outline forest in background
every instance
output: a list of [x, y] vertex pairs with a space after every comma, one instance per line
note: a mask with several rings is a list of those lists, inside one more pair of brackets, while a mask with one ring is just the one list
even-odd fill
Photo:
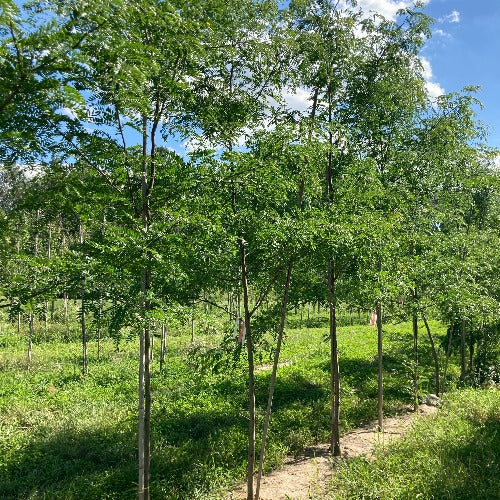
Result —
[[[0, 7], [0, 307], [26, 341], [26, 367], [31, 365], [35, 339], [71, 341], [70, 302], [77, 300], [82, 374], [90, 374], [88, 340], [138, 339], [138, 497], [149, 498], [151, 423], [151, 354], [158, 336], [161, 368], [169, 367], [165, 352], [167, 330], [188, 321], [200, 309], [223, 312], [226, 321], [207, 328], [219, 342], [193, 354], [201, 365], [227, 370], [245, 360], [248, 429], [247, 456], [248, 499], [258, 495], [282, 341], [292, 326], [290, 312], [298, 308], [303, 316], [317, 307], [327, 311], [330, 385], [330, 437], [333, 456], [340, 454], [341, 379], [337, 333], [339, 320], [352, 322], [359, 313], [375, 321], [379, 426], [383, 427], [383, 334], [389, 323], [411, 321], [411, 351], [402, 357], [412, 373], [412, 402], [417, 405], [420, 397], [419, 338], [422, 328], [431, 348], [435, 394], [442, 393], [449, 361], [457, 349], [460, 374], [454, 383], [479, 385], [498, 382], [499, 330], [499, 220], [497, 152], [488, 146], [484, 127], [475, 118], [475, 87], [433, 98], [428, 95], [419, 55], [429, 34], [430, 19], [418, 7], [401, 11], [396, 22], [360, 12], [352, 2], [298, 0], [284, 5], [269, 0], [205, 1], [34, 1], [21, 8], [7, 0]], [[255, 367], [264, 355], [273, 359], [264, 417], [257, 416]], [[436, 334], [433, 319], [447, 328], [444, 346]], [[309, 95], [309, 107], [290, 106], [297, 95]]]

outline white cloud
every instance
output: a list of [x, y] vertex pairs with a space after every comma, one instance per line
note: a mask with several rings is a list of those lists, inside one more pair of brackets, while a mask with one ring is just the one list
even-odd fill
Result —
[[444, 23], [459, 23], [460, 21], [460, 12], [454, 10], [449, 14], [447, 15], [440, 18], [439, 17], [439, 22]]
[[311, 92], [303, 88], [299, 88], [294, 91], [288, 90], [283, 93], [283, 98], [285, 102], [288, 109], [295, 111], [303, 112], [307, 110], [311, 105]]
[[431, 80], [433, 75], [432, 68], [429, 60], [423, 56], [419, 58], [422, 65], [423, 71], [423, 77], [427, 80]]
[[496, 155], [494, 159], [494, 169], [500, 171], [500, 155]]
[[[398, 10], [408, 8], [414, 6], [414, 0], [400, 0], [396, 1], [392, 0], [358, 0], [357, 4], [363, 11], [379, 13], [388, 19], [395, 20]], [[426, 4], [431, 0], [423, 0], [422, 4]]]
[[422, 67], [422, 75], [426, 82], [425, 86], [430, 97], [434, 99], [445, 93], [444, 89], [443, 89], [439, 83], [433, 81], [433, 73], [431, 64], [429, 60], [421, 55], [420, 60]]
[[73, 120], [77, 119], [77, 113], [72, 109], [67, 107], [63, 107], [56, 110], [56, 113], [63, 115]]
[[450, 34], [441, 29], [437, 29], [432, 32], [436, 35], [446, 38], [450, 38], [451, 36]]
[[445, 90], [438, 83], [426, 81], [426, 82], [425, 86], [431, 98], [435, 99], [440, 96], [444, 94], [445, 94]]

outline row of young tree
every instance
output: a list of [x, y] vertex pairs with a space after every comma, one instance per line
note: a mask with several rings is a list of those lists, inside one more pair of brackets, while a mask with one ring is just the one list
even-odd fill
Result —
[[[411, 318], [414, 332], [414, 384], [418, 395], [418, 320], [423, 319], [432, 346], [436, 368], [436, 394], [443, 378], [428, 316], [438, 317], [450, 325], [448, 358], [455, 338], [460, 344], [463, 379], [474, 376], [484, 380], [498, 345], [499, 270], [498, 175], [493, 166], [496, 152], [483, 145], [485, 131], [475, 118], [475, 88], [433, 99], [427, 94], [419, 54], [429, 34], [431, 20], [417, 8], [400, 12], [396, 22], [357, 11], [354, 1], [298, 0], [283, 4], [271, 0], [199, 1], [64, 0], [36, 1], [21, 9], [12, 0], [5, 0], [0, 7], [0, 70], [1, 251], [0, 290], [3, 303], [19, 321], [22, 312], [28, 315], [31, 339], [37, 309], [47, 316], [52, 299], [80, 299], [84, 369], [86, 373], [86, 314], [117, 336], [123, 327], [133, 327], [139, 335], [139, 498], [149, 498], [150, 420], [150, 326], [180, 307], [203, 301], [225, 309], [232, 321], [245, 324], [245, 348], [235, 345], [248, 360], [248, 499], [258, 496], [280, 349], [289, 308], [321, 301], [329, 310], [332, 411], [332, 454], [340, 454], [339, 423], [340, 392], [336, 314], [340, 303], [377, 312], [379, 376], [379, 422], [382, 427], [382, 318]], [[268, 332], [275, 334], [274, 361], [255, 491], [256, 445], [254, 358]], [[299, 94], [308, 96], [308, 107], [295, 108], [290, 104]]]

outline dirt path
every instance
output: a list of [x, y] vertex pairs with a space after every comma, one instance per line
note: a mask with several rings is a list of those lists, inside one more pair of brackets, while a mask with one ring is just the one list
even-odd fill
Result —
[[[282, 468], [262, 478], [260, 500], [268, 500], [321, 498], [325, 492], [331, 476], [331, 458], [328, 452], [329, 444], [324, 444], [313, 447], [306, 448], [299, 456], [287, 458]], [[402, 438], [416, 416], [414, 412], [408, 412], [399, 416], [384, 419], [384, 433], [378, 433], [376, 429], [376, 422], [354, 430], [341, 438], [342, 458], [349, 458], [361, 455], [370, 456], [373, 452], [375, 445], [379, 443], [386, 444], [395, 439]], [[242, 485], [227, 495], [226, 500], [235, 500], [246, 499], [246, 485]], [[418, 416], [425, 416], [436, 412], [437, 408], [433, 406], [421, 405], [418, 412]]]

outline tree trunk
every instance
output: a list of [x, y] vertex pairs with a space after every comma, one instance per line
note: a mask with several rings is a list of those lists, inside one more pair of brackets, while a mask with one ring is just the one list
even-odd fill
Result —
[[66, 334], [69, 339], [69, 323], [68, 304], [68, 297], [66, 292], [65, 291], [63, 295], [64, 313], [64, 321]]
[[191, 343], [194, 343], [195, 322], [194, 315], [194, 305], [192, 306], [191, 315], [191, 319], [190, 323], [191, 331]]
[[472, 335], [472, 330], [469, 336], [469, 356], [468, 373], [471, 374], [473, 373], [474, 365], [474, 339]]
[[101, 324], [102, 304], [102, 299], [99, 299], [98, 306], [98, 315], [97, 336], [97, 360], [100, 361], [101, 347]]
[[330, 343], [331, 386], [331, 450], [333, 456], [340, 456], [339, 414], [340, 404], [340, 387], [338, 357], [337, 337], [336, 316], [336, 296], [335, 283], [336, 279], [335, 270], [335, 263], [332, 259], [329, 263], [328, 274], [329, 307]]
[[466, 322], [464, 318], [462, 318], [461, 323], [461, 348], [460, 352], [461, 356], [461, 373], [460, 377], [463, 381], [465, 379], [467, 374], [466, 369]]
[[276, 348], [270, 382], [268, 401], [267, 406], [263, 430], [262, 439], [257, 478], [255, 498], [258, 500], [260, 492], [260, 484], [262, 475], [268, 429], [269, 425], [272, 408], [272, 404], [280, 353], [285, 325], [292, 269], [294, 261], [290, 260], [288, 267], [283, 297], [281, 315]]
[[[87, 342], [86, 321], [85, 298], [85, 277], [82, 271], [81, 282], [81, 324], [82, 346], [82, 372], [84, 375], [88, 374]], [[83, 243], [83, 227], [81, 222], [79, 226], [79, 231], [80, 245], [84, 244]]]
[[30, 367], [32, 358], [32, 345], [34, 333], [34, 314], [30, 312], [29, 317], [29, 327], [28, 348], [28, 368]]
[[442, 385], [442, 390], [443, 394], [445, 392], [445, 388], [447, 372], [448, 363], [451, 353], [452, 341], [453, 329], [453, 325], [450, 329], [446, 354], [445, 363], [443, 374]]
[[248, 438], [249, 442], [248, 453], [247, 478], [247, 500], [253, 500], [253, 479], [255, 459], [255, 391], [254, 370], [253, 349], [251, 332], [248, 285], [248, 272], [246, 264], [246, 254], [245, 245], [241, 237], [239, 241], [239, 246], [241, 262], [241, 273], [243, 293], [243, 302], [245, 318], [246, 340], [246, 344], [248, 359], [249, 393], [248, 392], [249, 412], [249, 419]]
[[166, 340], [166, 328], [165, 323], [163, 323], [161, 329], [161, 338], [160, 359], [160, 371], [162, 371], [165, 360]]
[[[151, 287], [150, 254], [146, 249], [143, 256], [144, 266], [141, 271], [141, 303], [143, 326], [140, 332], [139, 377], [138, 443], [139, 461], [138, 500], [149, 500], [150, 494], [150, 415], [151, 407], [150, 380], [150, 359], [149, 355], [150, 345], [150, 329], [148, 315], [150, 303], [147, 297]], [[142, 198], [141, 218], [144, 234], [144, 245], [147, 246], [147, 234], [149, 230], [150, 220], [149, 193], [147, 153], [148, 136], [147, 131], [148, 122], [147, 117], [143, 115], [142, 133], [143, 139], [142, 162], [141, 190]]]
[[435, 394], [439, 397], [440, 391], [440, 374], [439, 359], [432, 334], [426, 318], [424, 314], [422, 314], [423, 321], [428, 334], [429, 340], [431, 344], [433, 358], [434, 362], [435, 382]]
[[[418, 409], [419, 385], [419, 369], [418, 362], [419, 364], [418, 353], [418, 319], [417, 314], [415, 311], [412, 316], [413, 345], [413, 353], [414, 357], [413, 362], [413, 377], [414, 399], [414, 410], [417, 411]], [[416, 294], [413, 295], [416, 301]]]
[[376, 304], [377, 323], [378, 345], [378, 427], [379, 431], [383, 431], [383, 365], [382, 338], [382, 308], [379, 300]]

